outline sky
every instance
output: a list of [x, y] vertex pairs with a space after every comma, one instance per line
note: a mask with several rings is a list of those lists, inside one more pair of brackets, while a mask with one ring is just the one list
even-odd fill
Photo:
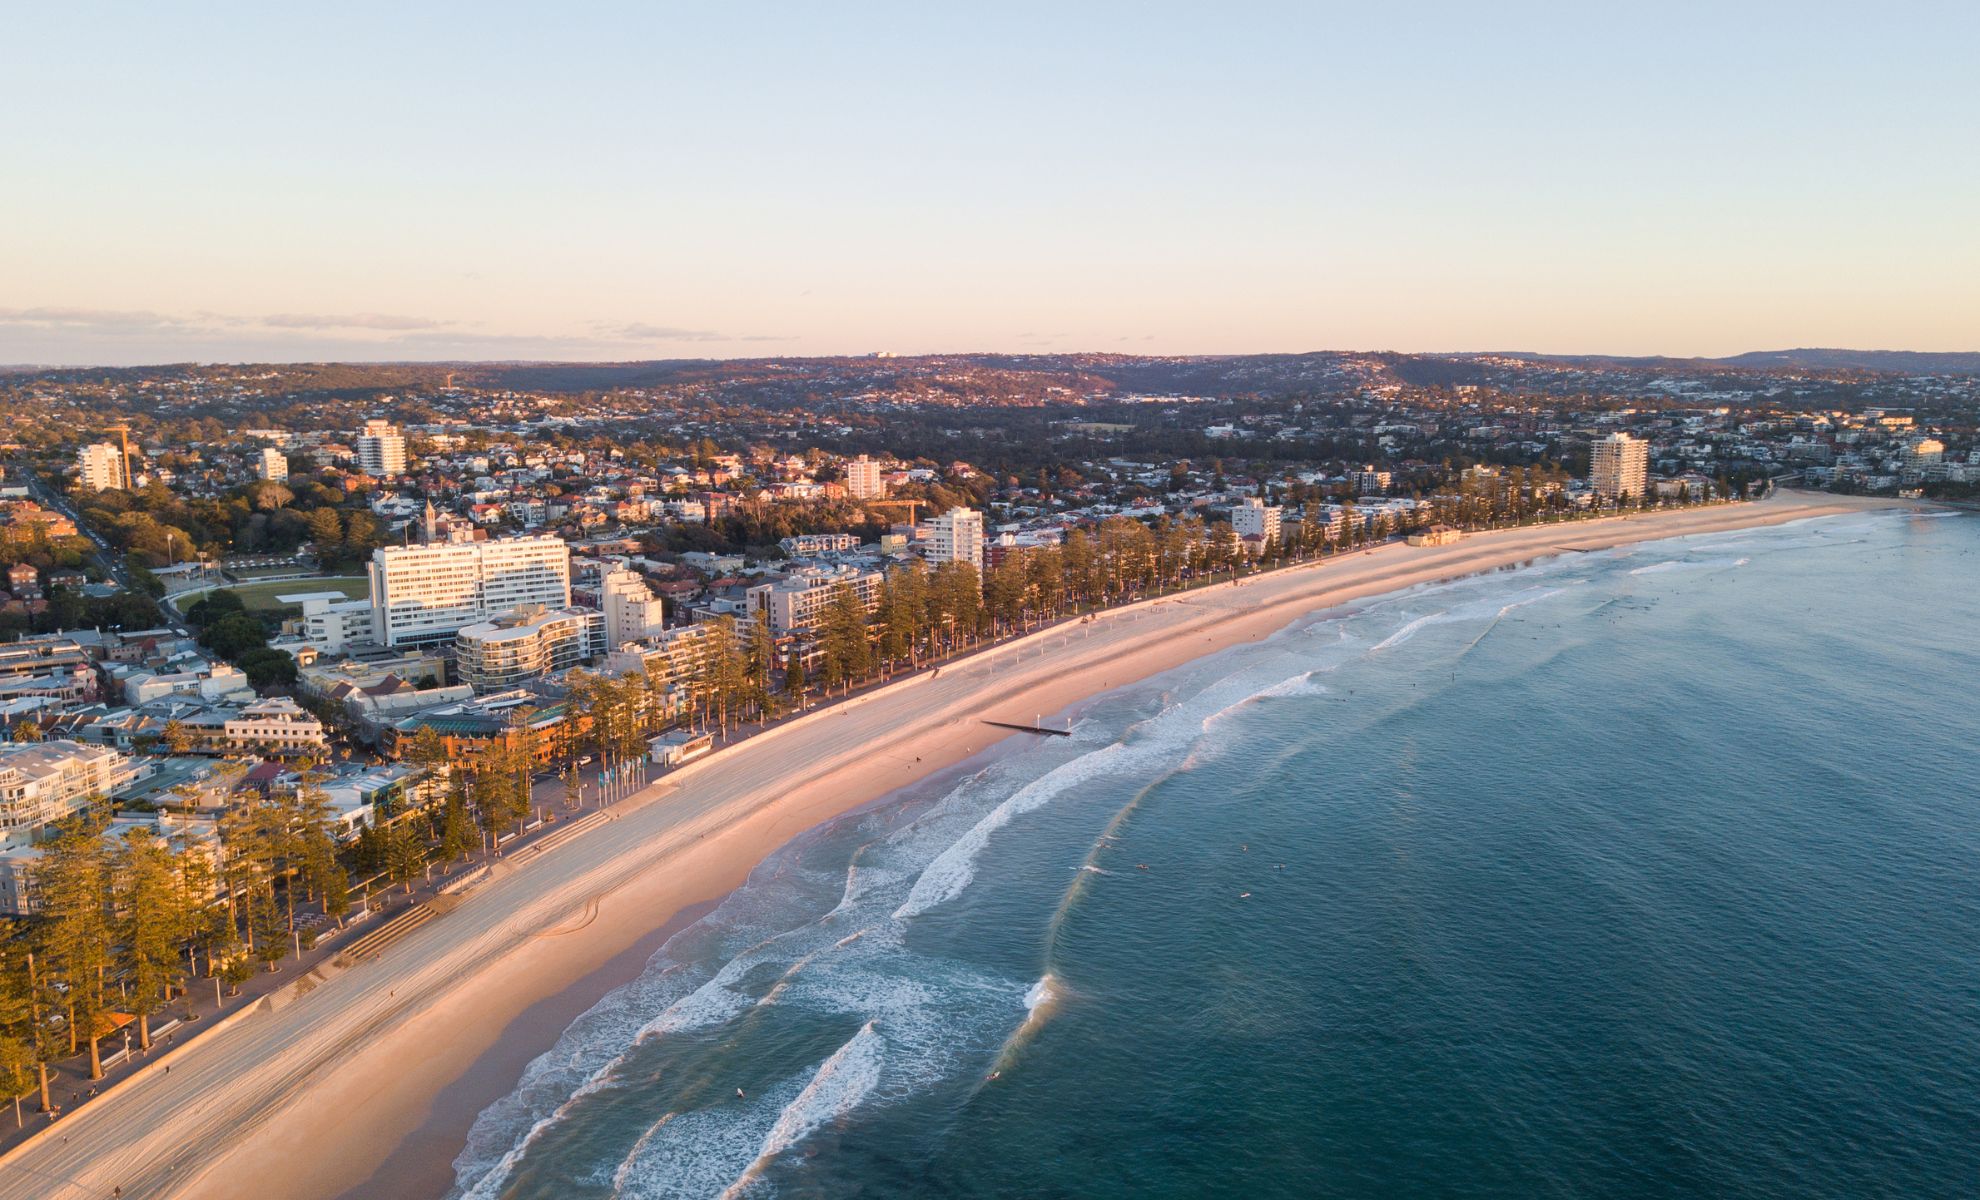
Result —
[[1799, 346], [1980, 350], [1980, 5], [1775, 3], [1045, 3], [581, 3], [93, 4], [10, 4], [0, 92], [0, 363], [135, 364], [182, 361], [681, 358], [980, 351], [1199, 354], [1333, 349], [1711, 355]]

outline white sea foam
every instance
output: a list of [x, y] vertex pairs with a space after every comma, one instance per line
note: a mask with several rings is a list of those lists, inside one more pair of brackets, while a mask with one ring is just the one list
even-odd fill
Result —
[[974, 862], [994, 833], [1019, 815], [1038, 809], [1065, 791], [1112, 771], [1138, 767], [1151, 757], [1145, 748], [1135, 749], [1116, 741], [1059, 766], [1025, 786], [982, 817], [976, 824], [937, 855], [921, 872], [905, 901], [892, 914], [896, 920], [908, 920], [960, 895], [974, 877]]
[[1687, 560], [1667, 560], [1628, 571], [1631, 576], [1641, 576], [1691, 570], [1718, 570], [1734, 568], [1746, 565], [1751, 561], [1748, 557]]
[[782, 1111], [766, 1136], [756, 1157], [722, 1193], [724, 1199], [745, 1194], [771, 1162], [827, 1123], [844, 1117], [868, 1097], [880, 1079], [886, 1045], [870, 1020], [853, 1037], [820, 1065], [810, 1082]]
[[708, 1107], [680, 1114], [666, 1125], [663, 1136], [646, 1139], [618, 1165], [613, 1176], [616, 1195], [636, 1200], [701, 1200], [722, 1194], [760, 1155], [764, 1143], [786, 1110], [801, 1095], [809, 1080], [800, 1074], [738, 1100], [723, 1097]]
[[633, 1167], [652, 1138], [680, 1114], [673, 1112], [668, 1112], [651, 1125], [637, 1140], [614, 1172], [612, 1183], [614, 1197], [622, 1196]]
[[1406, 642], [1425, 626], [1438, 621], [1446, 615], [1443, 611], [1419, 617], [1410, 621], [1371, 648], [1373, 652], [1378, 652]]

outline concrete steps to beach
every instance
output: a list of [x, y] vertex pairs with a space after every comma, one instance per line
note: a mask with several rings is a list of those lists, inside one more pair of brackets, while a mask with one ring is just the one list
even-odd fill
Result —
[[386, 947], [402, 938], [437, 915], [430, 905], [420, 904], [353, 942], [340, 953], [339, 958], [357, 961], [375, 957]]

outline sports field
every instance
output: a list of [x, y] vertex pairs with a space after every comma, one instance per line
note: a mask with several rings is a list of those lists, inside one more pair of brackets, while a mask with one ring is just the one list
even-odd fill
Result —
[[235, 585], [220, 589], [233, 592], [239, 596], [248, 610], [256, 612], [276, 610], [285, 607], [277, 600], [278, 596], [337, 590], [354, 599], [368, 598], [369, 590], [368, 578], [362, 576], [295, 579]]

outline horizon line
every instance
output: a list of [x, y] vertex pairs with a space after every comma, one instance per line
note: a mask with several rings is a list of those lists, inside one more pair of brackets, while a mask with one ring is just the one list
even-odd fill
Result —
[[1754, 356], [1811, 353], [1932, 357], [1980, 356], [1980, 349], [1946, 350], [1797, 346], [1775, 349], [1747, 350], [1728, 355], [1634, 354], [1603, 351], [1547, 351], [1496, 349], [1460, 350], [1405, 350], [1344, 347], [1232, 352], [1158, 352], [1106, 350], [1011, 350], [989, 349], [901, 353], [880, 351], [778, 355], [697, 355], [621, 358], [410, 358], [181, 359], [134, 363], [90, 361], [55, 363], [0, 363], [0, 372], [17, 373], [77, 370], [141, 370], [180, 367], [318, 366], [401, 367], [635, 366], [648, 364], [825, 361], [903, 361], [976, 357], [1047, 358], [1188, 359], [1208, 360], [1326, 355], [1394, 355], [1429, 358], [1519, 358], [1540, 360], [1605, 359], [1618, 361], [1723, 364]]

